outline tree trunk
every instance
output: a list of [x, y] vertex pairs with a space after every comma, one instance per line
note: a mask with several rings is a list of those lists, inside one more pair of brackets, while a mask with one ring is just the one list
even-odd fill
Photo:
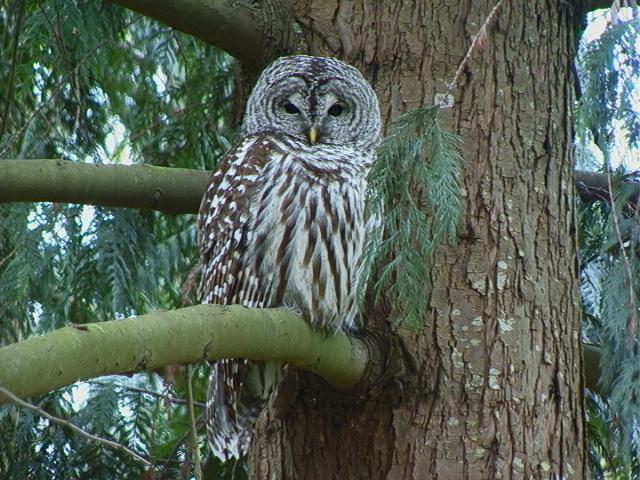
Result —
[[[364, 398], [334, 394], [309, 375], [291, 373], [259, 421], [250, 453], [254, 478], [313, 479], [461, 479], [582, 478], [585, 470], [580, 336], [577, 282], [571, 112], [573, 98], [574, 14], [567, 2], [534, 0], [526, 2], [504, 2], [480, 47], [474, 52], [453, 93], [457, 102], [445, 119], [463, 138], [465, 215], [459, 246], [443, 248], [435, 256], [430, 303], [421, 332], [393, 326], [383, 306], [368, 314], [368, 324], [398, 335], [403, 367], [389, 373], [389, 379], [369, 390]], [[443, 92], [496, 1], [447, 0], [402, 2], [390, 1], [303, 0], [295, 4], [295, 16], [305, 39], [307, 53], [340, 57], [357, 66], [371, 80], [379, 96], [384, 120], [415, 107], [433, 104], [434, 94]]]

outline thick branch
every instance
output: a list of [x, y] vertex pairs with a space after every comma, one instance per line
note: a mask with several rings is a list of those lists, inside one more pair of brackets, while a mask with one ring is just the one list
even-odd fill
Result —
[[609, 392], [601, 387], [599, 382], [601, 374], [600, 363], [600, 351], [597, 346], [583, 343], [584, 374], [585, 382], [585, 386], [591, 390], [602, 395], [607, 395]]
[[[211, 173], [206, 171], [138, 165], [131, 166], [84, 164], [57, 159], [51, 160], [29, 160], [0, 160], [0, 202], [31, 202], [46, 201], [60, 203], [76, 203], [115, 207], [153, 209], [169, 214], [196, 213]], [[582, 201], [609, 200], [606, 173], [576, 171], [575, 176], [577, 189]], [[636, 184], [636, 193], [630, 196], [635, 199], [640, 197], [640, 184]]]
[[[60, 160], [0, 160], [0, 202], [40, 201], [65, 202], [117, 207], [153, 209], [166, 213], [196, 213], [211, 172], [148, 166], [123, 166], [82, 164]], [[578, 191], [582, 201], [609, 200], [606, 173], [576, 171], [575, 176]], [[598, 353], [593, 347], [585, 346], [586, 383], [588, 388], [598, 391]], [[0, 385], [3, 381], [2, 353], [5, 349], [0, 349]], [[167, 363], [189, 363], [201, 358], [192, 359], [183, 362], [174, 360]], [[637, 193], [631, 198], [639, 198], [640, 184], [636, 184]], [[29, 395], [45, 393], [45, 388]], [[128, 370], [136, 370], [129, 362]], [[100, 323], [96, 329], [110, 323]], [[15, 390], [11, 384], [6, 384], [10, 389]], [[35, 378], [44, 378], [40, 373]], [[64, 381], [56, 386], [65, 385]], [[204, 308], [222, 308], [209, 306]], [[128, 371], [121, 368], [116, 371]], [[89, 378], [94, 375], [80, 377]]]
[[60, 160], [0, 160], [0, 202], [32, 202], [47, 201], [59, 203], [76, 203], [112, 207], [152, 209], [171, 214], [197, 212], [203, 194], [209, 179], [210, 172], [196, 170], [145, 166], [106, 165], [77, 163]]
[[[51, 390], [82, 380], [104, 375], [155, 369], [166, 365], [195, 363], [201, 361], [238, 357], [264, 361], [281, 361], [315, 373], [337, 388], [347, 389], [357, 384], [364, 375], [369, 359], [365, 344], [340, 332], [330, 335], [312, 328], [294, 313], [283, 309], [251, 309], [239, 306], [199, 305], [166, 312], [157, 312], [121, 320], [66, 327], [47, 334], [0, 348], [0, 384], [20, 397], [39, 396]], [[0, 403], [9, 401], [0, 395]]]
[[208, 0], [110, 0], [114, 3], [135, 11], [166, 24], [175, 29], [191, 35], [220, 48], [247, 65], [257, 67], [263, 62], [263, 58], [265, 38], [264, 31], [265, 14], [250, 1], [246, 0]]
[[582, 11], [586, 13], [594, 10], [601, 9], [610, 9], [615, 0], [583, 0], [582, 5]]
[[[612, 196], [609, 191], [609, 180], [606, 173], [582, 171], [576, 171], [575, 174], [576, 187], [583, 202], [592, 202], [598, 200], [602, 200], [606, 202], [610, 202]], [[628, 212], [635, 214], [639, 206], [640, 194], [640, 184], [634, 179], [629, 178], [624, 180], [625, 182], [624, 186], [629, 195], [625, 206]]]
[[579, 193], [581, 200], [589, 202], [589, 201], [602, 200], [609, 201], [610, 198], [606, 173], [582, 171], [575, 171], [575, 177], [576, 187]]

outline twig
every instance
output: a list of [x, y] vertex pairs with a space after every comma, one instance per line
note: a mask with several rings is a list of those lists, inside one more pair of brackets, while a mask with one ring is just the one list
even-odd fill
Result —
[[[158, 126], [163, 124], [166, 121], [174, 117], [184, 114], [190, 107], [184, 107], [186, 108], [179, 109], [172, 112], [165, 117], [160, 118], [140, 128], [134, 133], [125, 141], [119, 143], [118, 147], [114, 151], [111, 158], [117, 158], [127, 145], [131, 145], [141, 136], [149, 133]], [[200, 107], [206, 107], [206, 104], [203, 103], [196, 106]]]
[[463, 59], [460, 63], [444, 94], [437, 94], [434, 103], [441, 108], [451, 108], [453, 105], [453, 99], [450, 94], [455, 87], [462, 73], [466, 67], [474, 51], [483, 44], [487, 36], [487, 30], [495, 18], [498, 10], [504, 1], [505, 0], [499, 0], [492, 9], [474, 38]]
[[138, 454], [134, 452], [125, 446], [116, 442], [94, 435], [63, 419], [53, 416], [35, 405], [21, 399], [5, 388], [0, 386], [0, 393], [8, 398], [13, 402], [27, 409], [32, 411], [54, 423], [71, 430], [90, 441], [106, 445], [116, 450], [119, 450], [128, 455], [148, 467], [153, 467], [153, 464]]
[[16, 252], [18, 247], [15, 247], [12, 251], [7, 254], [4, 258], [0, 259], [0, 269], [2, 269], [5, 263], [10, 260], [11, 257], [15, 255]]
[[82, 59], [73, 70], [63, 77], [54, 88], [48, 100], [44, 101], [35, 109], [31, 113], [22, 126], [13, 136], [7, 145], [0, 153], [0, 157], [1, 159], [28, 127], [32, 121], [44, 108], [48, 106], [51, 101], [55, 99], [60, 92], [62, 88], [75, 71], [77, 70], [87, 62], [104, 44], [108, 43], [112, 39], [106, 38]]
[[[181, 445], [187, 440], [191, 433], [191, 430], [188, 430], [181, 435], [176, 441], [170, 452], [166, 456], [162, 463], [163, 466], [167, 466], [171, 463], [171, 458], [176, 455], [177, 452]], [[200, 414], [196, 420], [196, 428], [200, 429], [204, 428], [204, 414]]]
[[[70, 81], [71, 77], [88, 61], [93, 58], [96, 52], [106, 44], [113, 40], [110, 38], [106, 38], [97, 45], [80, 60], [76, 66], [63, 77], [53, 89], [51, 94], [47, 101], [43, 101], [37, 108], [33, 110], [22, 126], [13, 136], [6, 146], [0, 153], [0, 157], [1, 159], [28, 127], [32, 121], [44, 108], [48, 106], [51, 101], [55, 99], [60, 92], [67, 81]], [[141, 19], [142, 17], [130, 21], [124, 28], [126, 29]]]
[[637, 309], [635, 299], [635, 292], [633, 279], [633, 275], [631, 271], [630, 263], [625, 249], [621, 231], [615, 209], [615, 204], [613, 196], [613, 191], [611, 177], [611, 169], [610, 165], [607, 165], [607, 181], [610, 200], [612, 208], [611, 210], [615, 229], [618, 241], [623, 259], [629, 284], [629, 298], [632, 312], [630, 322], [628, 326], [631, 341], [635, 341], [638, 326], [637, 317]]
[[193, 405], [193, 393], [192, 388], [193, 366], [188, 364], [186, 371], [187, 383], [187, 390], [188, 410], [190, 425], [190, 435], [192, 451], [192, 464], [194, 477], [198, 480], [202, 480], [202, 474], [201, 463], [198, 440], [198, 434]]
[[69, 81], [70, 85], [73, 85], [72, 92], [76, 98], [77, 104], [76, 112], [72, 132], [74, 136], [79, 124], [81, 111], [83, 102], [80, 93], [79, 80], [78, 82], [77, 70], [73, 71], [73, 63], [63, 40], [60, 34], [61, 27], [60, 10], [56, 11], [55, 17], [57, 28], [53, 23], [42, 4], [40, 2], [39, 7], [41, 13], [49, 25], [49, 26], [61, 53], [61, 57], [69, 70], [74, 72]]
[[[138, 393], [150, 395], [160, 399], [167, 400], [172, 403], [183, 405], [187, 405], [187, 400], [182, 399], [173, 397], [173, 396], [154, 391], [132, 386], [119, 385], [117, 384], [106, 382], [95, 381], [90, 383], [103, 386], [111, 386], [125, 390]], [[193, 401], [193, 405], [199, 408], [204, 409], [206, 405], [203, 402]]]
[[5, 107], [0, 124], [0, 139], [3, 137], [8, 121], [9, 112], [12, 101], [18, 52], [19, 39], [24, 15], [25, 5], [25, 0], [22, 0], [19, 7], [18, 14], [13, 37], [13, 43], [11, 63], [11, 69], [9, 75], [9, 80], [8, 87], [6, 91], [6, 98]]

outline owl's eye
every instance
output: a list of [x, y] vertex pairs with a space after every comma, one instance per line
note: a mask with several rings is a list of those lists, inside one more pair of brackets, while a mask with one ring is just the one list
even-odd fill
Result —
[[339, 116], [343, 113], [344, 109], [343, 105], [338, 103], [337, 103], [333, 105], [328, 109], [328, 114], [331, 115], [335, 117]]
[[300, 111], [294, 104], [290, 102], [283, 103], [283, 107], [286, 112], [290, 114], [298, 114], [301, 112]]

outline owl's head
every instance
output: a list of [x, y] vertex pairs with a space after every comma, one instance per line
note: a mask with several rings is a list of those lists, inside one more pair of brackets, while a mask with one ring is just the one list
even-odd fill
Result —
[[277, 59], [260, 76], [250, 96], [241, 130], [243, 135], [265, 132], [281, 133], [292, 136], [311, 145], [350, 145], [360, 148], [372, 148], [378, 145], [380, 138], [380, 116], [377, 98], [372, 88], [357, 69], [339, 60], [332, 58], [305, 56], [290, 56]]

